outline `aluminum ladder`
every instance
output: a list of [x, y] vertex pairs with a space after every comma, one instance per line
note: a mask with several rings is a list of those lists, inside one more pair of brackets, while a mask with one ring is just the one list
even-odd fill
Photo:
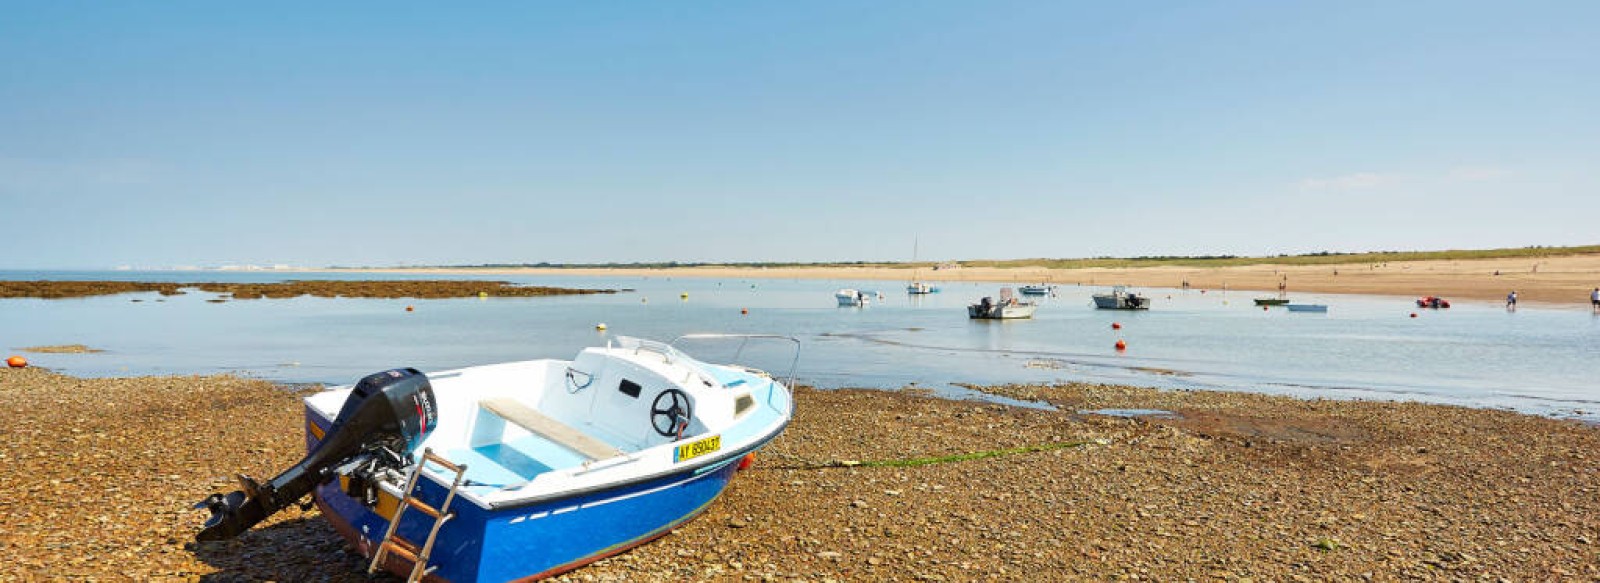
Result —
[[[412, 562], [413, 567], [406, 583], [414, 583], [420, 581], [439, 567], [427, 567], [428, 560], [440, 529], [455, 514], [449, 513], [449, 508], [464, 479], [466, 466], [456, 464], [432, 452], [431, 448], [425, 448], [421, 459], [412, 468], [405, 486], [404, 495], [390, 521], [384, 537], [369, 566], [368, 573], [374, 573], [382, 564], [388, 553], [392, 552], [396, 555]], [[412, 495], [422, 469], [429, 462], [433, 462], [456, 474], [442, 505], [437, 510]], [[433, 518], [434, 523], [424, 543], [419, 546], [397, 534], [397, 530], [403, 516], [408, 508], [414, 508]]]

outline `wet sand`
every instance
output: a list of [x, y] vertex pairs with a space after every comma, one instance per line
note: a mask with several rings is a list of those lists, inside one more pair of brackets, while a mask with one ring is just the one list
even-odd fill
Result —
[[[563, 577], [572, 581], [1102, 580], [1116, 578], [1267, 580], [1431, 579], [1600, 580], [1600, 428], [1507, 412], [1411, 403], [1306, 400], [1231, 392], [1172, 391], [1097, 385], [991, 387], [992, 393], [1056, 403], [1059, 412], [939, 399], [914, 392], [798, 390], [796, 420], [706, 513], [662, 539]], [[0, 369], [0, 471], [0, 580], [123, 579], [365, 581], [364, 564], [315, 512], [290, 508], [237, 540], [197, 545], [191, 541], [205, 515], [188, 507], [211, 492], [232, 489], [234, 471], [268, 478], [303, 454], [301, 407], [293, 389], [229, 377], [74, 378], [36, 369]], [[908, 467], [869, 464], [1032, 447], [1035, 451]], [[1178, 417], [1130, 419], [1077, 413], [1106, 407], [1172, 410]]]
[[[1553, 257], [1345, 264], [1341, 265], [1261, 265], [1207, 268], [1167, 267], [1063, 269], [1025, 268], [975, 268], [923, 269], [917, 272], [924, 281], [974, 281], [1019, 284], [1047, 282], [1062, 285], [1106, 286], [1123, 284], [1136, 286], [1179, 288], [1186, 280], [1193, 289], [1257, 291], [1275, 293], [1282, 281], [1290, 295], [1301, 292], [1391, 295], [1413, 297], [1432, 295], [1458, 300], [1502, 301], [1510, 290], [1517, 290], [1522, 302], [1588, 306], [1590, 291], [1600, 285], [1600, 254]], [[574, 269], [434, 269], [370, 270], [381, 272], [526, 275], [566, 275], [794, 279], [852, 279], [909, 281], [915, 271], [906, 267], [785, 267], [781, 268], [717, 267]]]
[[136, 293], [156, 292], [164, 296], [180, 295], [191, 289], [220, 294], [235, 300], [295, 298], [300, 296], [362, 298], [408, 298], [427, 299], [476, 297], [483, 295], [498, 297], [523, 297], [584, 294], [609, 294], [619, 291], [608, 289], [580, 289], [514, 285], [505, 281], [421, 280], [378, 281], [346, 280], [296, 280], [274, 283], [219, 283], [213, 282], [191, 283], [107, 281], [66, 281], [37, 280], [33, 281], [0, 281], [0, 298], [34, 298], [55, 299]]

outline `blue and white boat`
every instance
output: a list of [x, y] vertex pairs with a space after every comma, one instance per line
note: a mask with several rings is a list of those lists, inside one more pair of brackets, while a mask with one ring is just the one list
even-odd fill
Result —
[[[237, 535], [271, 513], [310, 494], [331, 524], [378, 567], [408, 578], [461, 582], [536, 579], [565, 572], [656, 539], [706, 509], [761, 447], [779, 435], [791, 420], [793, 402], [789, 387], [763, 372], [736, 365], [717, 365], [695, 360], [671, 344], [622, 337], [606, 346], [583, 349], [573, 360], [532, 360], [424, 374], [409, 368], [372, 374], [353, 387], [332, 388], [305, 398], [307, 458], [265, 485], [242, 475], [243, 490], [201, 502], [214, 513], [197, 539], [214, 540]], [[678, 339], [738, 338], [740, 351], [753, 339], [782, 339], [799, 344], [792, 338], [755, 335], [695, 335]]]
[[839, 307], [865, 307], [869, 301], [871, 293], [851, 288], [841, 288], [834, 293]]
[[1301, 304], [1289, 303], [1284, 306], [1291, 312], [1303, 312], [1324, 313], [1328, 311], [1328, 306], [1323, 304]]
[[1035, 285], [1024, 285], [1017, 288], [1022, 295], [1039, 296], [1052, 294], [1056, 291], [1056, 286], [1051, 284], [1039, 284]]

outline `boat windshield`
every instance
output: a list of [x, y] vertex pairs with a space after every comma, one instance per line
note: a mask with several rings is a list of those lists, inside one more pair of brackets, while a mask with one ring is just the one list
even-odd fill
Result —
[[615, 346], [622, 349], [633, 350], [636, 354], [642, 352], [655, 352], [661, 354], [667, 363], [684, 362], [684, 361], [698, 363], [696, 360], [669, 344], [657, 341], [627, 336], [617, 336], [615, 340]]

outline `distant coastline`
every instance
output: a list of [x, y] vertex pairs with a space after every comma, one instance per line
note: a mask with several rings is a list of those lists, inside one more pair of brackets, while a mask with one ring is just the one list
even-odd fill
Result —
[[1277, 293], [1281, 282], [1289, 295], [1302, 292], [1410, 296], [1431, 295], [1463, 300], [1500, 301], [1513, 289], [1523, 302], [1586, 306], [1589, 291], [1600, 285], [1600, 246], [1579, 247], [1535, 247], [1511, 249], [1347, 254], [1316, 254], [1276, 257], [1171, 257], [1112, 259], [1035, 259], [905, 263], [799, 263], [550, 265], [546, 264], [461, 266], [330, 268], [318, 271], [428, 274], [641, 276], [755, 279], [836, 279], [909, 281], [920, 268], [919, 278], [931, 281], [1022, 283], [1095, 286], [1126, 285], [1145, 287], [1182, 288], [1186, 281], [1190, 289], [1265, 292]]

